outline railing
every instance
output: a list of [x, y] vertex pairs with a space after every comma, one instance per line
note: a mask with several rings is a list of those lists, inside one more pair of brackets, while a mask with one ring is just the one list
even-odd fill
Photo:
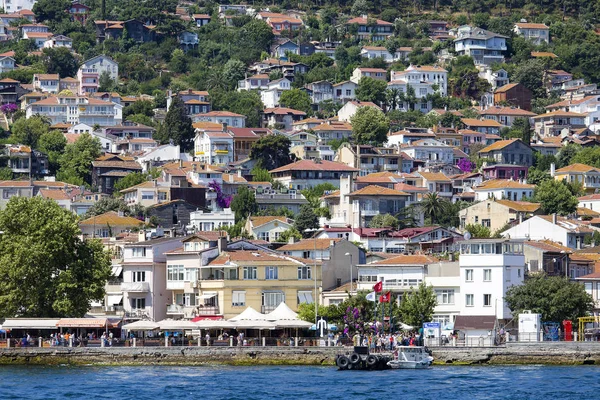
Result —
[[198, 315], [219, 315], [220, 313], [219, 307], [215, 306], [203, 306], [205, 307], [200, 306], [200, 307], [196, 309]]
[[184, 313], [184, 306], [176, 304], [169, 304], [168, 306], [167, 304], [167, 309], [166, 313], [169, 315], [183, 315]]
[[264, 313], [268, 313], [276, 309], [278, 307], [276, 306], [263, 306], [265, 305], [261, 306], [261, 311], [264, 315]]
[[124, 292], [137, 292], [141, 293], [148, 292], [150, 291], [150, 287], [148, 282], [130, 282], [128, 283], [122, 283], [121, 286], [121, 291]]

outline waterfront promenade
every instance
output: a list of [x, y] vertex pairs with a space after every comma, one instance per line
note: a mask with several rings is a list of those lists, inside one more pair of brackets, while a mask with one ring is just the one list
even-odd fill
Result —
[[[68, 364], [77, 365], [192, 365], [215, 364], [244, 365], [334, 365], [335, 355], [352, 351], [351, 347], [156, 347], [73, 348], [65, 347], [43, 348], [28, 347], [24, 348], [0, 348], [0, 365], [23, 364], [50, 365]], [[432, 348], [435, 364], [442, 365], [528, 364], [554, 364], [573, 365], [600, 364], [600, 342], [543, 342], [541, 343], [510, 343], [505, 346], [495, 347], [440, 347]]]

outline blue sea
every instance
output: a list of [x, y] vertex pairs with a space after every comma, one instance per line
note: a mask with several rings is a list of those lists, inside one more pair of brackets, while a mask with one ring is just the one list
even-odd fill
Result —
[[427, 370], [339, 371], [334, 367], [237, 367], [221, 366], [187, 367], [136, 366], [132, 367], [16, 367], [0, 367], [0, 399], [217, 399], [238, 399], [242, 400], [267, 399], [449, 399], [596, 399], [600, 398], [600, 366], [563, 367], [547, 366], [437, 366]]

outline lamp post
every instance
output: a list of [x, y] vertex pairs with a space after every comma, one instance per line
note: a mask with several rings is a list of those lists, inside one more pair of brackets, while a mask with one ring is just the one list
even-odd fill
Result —
[[352, 294], [353, 288], [353, 257], [351, 253], [347, 252], [345, 255], [350, 257], [350, 295]]
[[317, 276], [316, 260], [317, 246], [317, 240], [316, 233], [319, 229], [310, 228], [304, 230], [304, 232], [313, 234], [314, 244], [313, 265], [314, 287], [315, 296], [314, 300], [315, 308], [315, 333], [317, 328], [318, 316], [318, 307]]

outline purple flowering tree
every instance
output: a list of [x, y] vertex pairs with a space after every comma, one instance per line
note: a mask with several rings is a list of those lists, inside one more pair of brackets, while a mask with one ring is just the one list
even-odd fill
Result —
[[473, 171], [475, 167], [475, 164], [468, 159], [467, 158], [464, 158], [460, 159], [457, 165], [457, 166], [461, 171], [465, 173], [469, 173]]
[[214, 191], [217, 195], [216, 202], [217, 200], [217, 205], [222, 208], [229, 208], [232, 200], [232, 196], [226, 196], [222, 191], [221, 185], [217, 182], [214, 180], [208, 184], [208, 187]]
[[8, 103], [1, 106], [0, 107], [0, 111], [6, 115], [10, 116], [11, 115], [18, 111], [18, 107], [16, 104], [12, 103]]
[[357, 333], [361, 335], [365, 334], [365, 322], [361, 314], [360, 310], [356, 307], [348, 306], [345, 314], [343, 318], [345, 327], [343, 333], [350, 337]]

